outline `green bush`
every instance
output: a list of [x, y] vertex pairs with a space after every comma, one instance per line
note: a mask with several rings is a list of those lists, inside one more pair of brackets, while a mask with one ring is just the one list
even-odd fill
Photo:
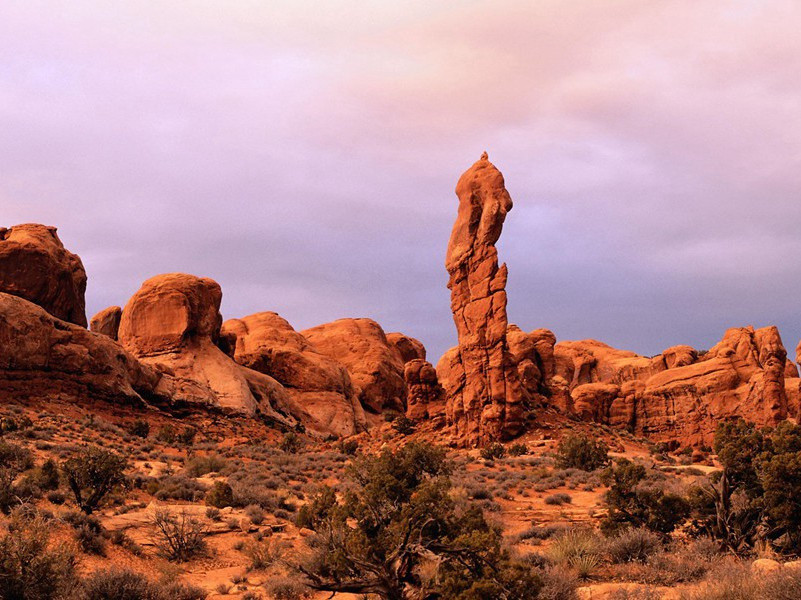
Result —
[[150, 424], [146, 421], [142, 419], [136, 419], [129, 425], [128, 430], [131, 435], [142, 438], [147, 438], [150, 432]]
[[488, 460], [502, 459], [506, 454], [506, 448], [501, 444], [496, 442], [488, 445], [484, 447], [480, 450], [480, 455], [483, 459]]
[[401, 435], [408, 435], [412, 434], [415, 430], [415, 425], [413, 421], [404, 415], [401, 415], [392, 421], [392, 426], [395, 431]]
[[286, 432], [279, 443], [279, 449], [286, 453], [293, 454], [298, 453], [302, 446], [302, 441], [296, 433], [292, 432]]
[[224, 508], [233, 505], [234, 499], [233, 490], [229, 484], [221, 481], [216, 481], [212, 487], [207, 493], [205, 497], [205, 501], [206, 505], [218, 508]]
[[63, 543], [52, 548], [50, 541], [50, 525], [39, 516], [28, 517], [15, 515], [8, 534], [0, 538], [0, 597], [4, 600], [67, 600], [75, 589], [77, 582], [75, 571], [77, 559]]
[[562, 437], [557, 448], [556, 457], [557, 466], [564, 469], [574, 468], [586, 471], [592, 471], [607, 465], [609, 461], [608, 452], [608, 446], [601, 440], [593, 440], [582, 434], [569, 434]]
[[87, 514], [91, 514], [114, 488], [125, 481], [124, 472], [127, 466], [127, 460], [111, 452], [95, 447], [89, 447], [82, 450], [62, 464], [62, 471], [79, 508]]
[[608, 508], [608, 515], [601, 523], [602, 530], [610, 533], [627, 526], [642, 527], [664, 534], [670, 533], [690, 515], [690, 504], [683, 496], [667, 491], [655, 481], [649, 481], [647, 471], [642, 465], [636, 464], [626, 459], [620, 459], [616, 465], [605, 470], [601, 477], [602, 483], [610, 488], [605, 495], [605, 501]]

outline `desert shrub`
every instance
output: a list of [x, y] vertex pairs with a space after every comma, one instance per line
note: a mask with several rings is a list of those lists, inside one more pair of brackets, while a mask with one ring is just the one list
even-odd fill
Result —
[[483, 459], [487, 460], [491, 460], [500, 459], [504, 457], [506, 453], [506, 448], [501, 444], [496, 442], [488, 445], [484, 447], [480, 450], [480, 455]]
[[73, 511], [67, 513], [62, 516], [63, 520], [69, 524], [74, 530], [76, 540], [84, 552], [101, 556], [105, 554], [106, 541], [103, 535], [104, 531], [99, 520], [94, 517], [79, 511]]
[[69, 487], [79, 508], [87, 514], [91, 514], [114, 488], [125, 481], [123, 473], [128, 464], [125, 459], [111, 452], [95, 447], [89, 447], [82, 450], [62, 464], [62, 471]]
[[188, 514], [185, 510], [176, 514], [167, 510], [156, 510], [152, 522], [155, 528], [154, 543], [161, 554], [170, 560], [184, 562], [204, 552], [206, 548], [205, 538], [207, 534], [206, 526], [198, 519]]
[[168, 444], [172, 444], [176, 442], [177, 434], [174, 426], [170, 424], [166, 424], [160, 427], [156, 435], [156, 439], [162, 442]]
[[608, 446], [601, 440], [594, 440], [582, 434], [568, 434], [560, 440], [556, 453], [556, 464], [563, 469], [574, 468], [586, 471], [592, 471], [604, 466], [609, 463], [608, 452]]
[[4, 600], [68, 600], [75, 588], [77, 580], [75, 575], [76, 557], [63, 545], [51, 547], [49, 537], [50, 526], [43, 518], [36, 516], [29, 518], [14, 515], [9, 532], [0, 539], [0, 597]]
[[14, 444], [0, 441], [0, 512], [7, 514], [23, 500], [31, 496], [30, 490], [22, 489], [20, 485], [15, 485], [15, 480], [19, 474], [33, 466], [33, 455], [27, 448]]
[[286, 453], [293, 454], [298, 453], [302, 446], [302, 442], [299, 436], [293, 432], [286, 432], [279, 443], [279, 449]]
[[197, 431], [194, 427], [190, 426], [186, 426], [177, 434], [176, 438], [176, 442], [181, 445], [186, 446], [190, 446], [194, 444], [195, 439], [197, 435]]
[[186, 474], [192, 477], [200, 477], [209, 473], [222, 471], [228, 464], [225, 458], [214, 454], [203, 456], [195, 456], [188, 460], [184, 467]]
[[177, 475], [170, 475], [157, 480], [150, 480], [145, 487], [146, 491], [160, 500], [183, 500], [195, 502], [203, 498], [206, 493], [206, 488], [200, 483], [193, 478], [189, 478], [182, 474]]
[[338, 448], [342, 454], [351, 456], [355, 455], [359, 448], [359, 441], [354, 439], [348, 440], [343, 439], [339, 441]]
[[528, 454], [528, 448], [525, 444], [521, 443], [515, 443], [509, 447], [508, 451], [509, 455], [514, 457], [521, 456]]
[[33, 473], [33, 480], [40, 489], [45, 491], [56, 490], [60, 484], [60, 474], [58, 466], [52, 458], [49, 458]]
[[143, 575], [125, 568], [114, 567], [94, 572], [84, 581], [81, 600], [204, 600], [207, 596], [206, 592], [199, 588], [174, 582], [170, 583], [157, 583], [150, 580]]
[[218, 508], [222, 508], [232, 506], [234, 502], [234, 496], [232, 488], [229, 484], [221, 481], [216, 481], [207, 493], [205, 497], [205, 502], [208, 506], [212, 506]]
[[258, 505], [253, 504], [245, 507], [245, 514], [250, 520], [254, 525], [259, 525], [264, 522], [265, 515], [263, 509]]
[[553, 568], [545, 571], [543, 578], [543, 585], [537, 600], [578, 600], [577, 590], [578, 584], [575, 574], [563, 568]]
[[549, 550], [549, 555], [554, 562], [572, 568], [580, 578], [586, 578], [601, 564], [602, 556], [602, 545], [598, 537], [593, 531], [585, 529], [573, 529], [567, 531], [555, 538]]
[[150, 424], [146, 420], [140, 419], [136, 419], [127, 428], [129, 433], [137, 437], [143, 438], [147, 438], [150, 432]]
[[263, 585], [269, 597], [275, 600], [300, 600], [311, 597], [311, 590], [295, 578], [283, 576], [273, 576]]
[[605, 501], [608, 508], [608, 514], [601, 524], [602, 530], [609, 533], [626, 526], [643, 527], [662, 533], [670, 533], [689, 516], [690, 506], [687, 500], [680, 495], [666, 491], [660, 485], [648, 481], [648, 472], [642, 465], [636, 464], [626, 459], [620, 459], [615, 466], [607, 469], [602, 475], [601, 481], [610, 488], [605, 495]]
[[559, 493], [547, 496], [544, 500], [545, 504], [552, 505], [561, 505], [572, 502], [572, 498], [569, 494], [565, 493]]
[[662, 540], [660, 536], [646, 529], [627, 528], [620, 531], [606, 542], [605, 546], [606, 552], [613, 563], [645, 562], [662, 548]]
[[401, 415], [392, 421], [392, 427], [395, 431], [401, 435], [409, 435], [415, 431], [415, 425], [413, 421], [404, 415]]
[[261, 570], [268, 568], [281, 559], [284, 554], [284, 547], [275, 540], [271, 538], [258, 541], [252, 541], [244, 546], [243, 551], [250, 561], [249, 566], [250, 569]]

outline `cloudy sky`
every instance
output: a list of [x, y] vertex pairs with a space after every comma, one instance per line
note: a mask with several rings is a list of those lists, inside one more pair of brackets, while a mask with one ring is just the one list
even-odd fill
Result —
[[344, 316], [366, 316], [422, 339], [434, 360], [455, 341], [443, 257], [457, 205], [453, 190], [458, 176], [485, 150], [503, 172], [514, 202], [498, 250], [509, 267], [509, 319], [525, 329], [550, 327], [560, 339], [594, 338], [650, 355], [678, 342], [709, 348], [729, 326], [777, 324], [791, 349], [801, 333], [801, 2], [664, 0], [420, 1], [203, 0], [138, 2], [2, 0], [0, 12], [0, 226], [32, 221], [56, 225], [66, 246], [81, 256], [89, 273], [88, 313], [125, 301], [148, 276], [180, 270], [214, 278], [223, 286], [225, 318], [274, 309], [300, 329]]

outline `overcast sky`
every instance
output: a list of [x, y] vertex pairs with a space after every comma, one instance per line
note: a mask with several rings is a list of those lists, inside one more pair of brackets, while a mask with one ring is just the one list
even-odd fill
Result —
[[121, 2], [3, 0], [0, 4], [0, 226], [32, 221], [56, 225], [66, 246], [81, 256], [88, 271], [87, 313], [125, 302], [144, 279], [162, 272], [183, 271], [213, 278], [222, 285], [225, 318], [274, 309], [299, 329], [345, 316], [376, 318], [387, 331], [402, 330], [424, 341], [433, 360], [455, 341], [443, 257], [458, 203], [452, 191], [460, 174], [486, 150], [503, 174], [514, 202], [498, 250], [509, 267], [509, 320], [528, 330], [547, 326], [561, 339], [593, 338], [650, 355], [679, 342], [707, 349], [731, 326], [777, 324], [793, 357], [801, 329], [801, 5], [794, 1], [440, 1], [245, 0]]

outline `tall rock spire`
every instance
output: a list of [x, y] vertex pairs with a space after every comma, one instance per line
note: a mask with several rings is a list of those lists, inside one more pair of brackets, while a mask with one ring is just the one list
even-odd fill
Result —
[[489, 161], [486, 153], [459, 178], [455, 191], [459, 199], [458, 212], [447, 249], [446, 266], [450, 276], [448, 286], [451, 291], [451, 308], [458, 335], [458, 356], [454, 357], [454, 371], [461, 384], [448, 390], [447, 415], [459, 444], [465, 446], [480, 445], [517, 435], [523, 427], [523, 410], [517, 371], [509, 353], [506, 335], [508, 323], [506, 310], [507, 298], [506, 293], [507, 269], [505, 264], [499, 266], [496, 247], [507, 212], [512, 209], [512, 201], [505, 187], [502, 173]]

